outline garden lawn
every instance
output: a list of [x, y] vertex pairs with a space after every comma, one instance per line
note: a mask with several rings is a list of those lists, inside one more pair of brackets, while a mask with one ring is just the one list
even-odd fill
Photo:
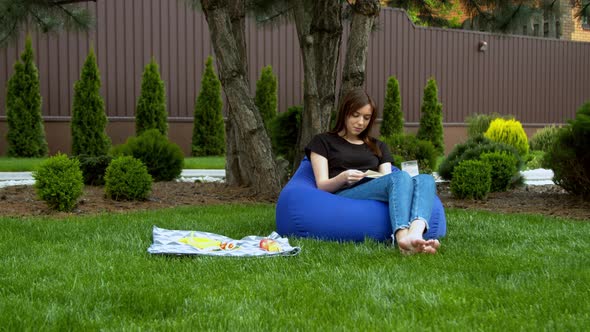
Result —
[[296, 257], [248, 258], [151, 256], [145, 251], [151, 243], [152, 226], [213, 232], [239, 239], [247, 235], [269, 235], [274, 229], [274, 205], [261, 204], [180, 208], [156, 211], [52, 219], [46, 218], [0, 218], [0, 320], [5, 330], [204, 330], [327, 330], [583, 330], [590, 326], [590, 223], [537, 216], [507, 215], [458, 210], [448, 210], [448, 234], [438, 255], [405, 257], [391, 247], [370, 241], [358, 244], [329, 242], [291, 238], [290, 243], [303, 249]]
[[[46, 158], [22, 158], [0, 157], [0, 172], [34, 171]], [[225, 156], [211, 156], [209, 157], [186, 157], [184, 160], [184, 169], [225, 169]]]

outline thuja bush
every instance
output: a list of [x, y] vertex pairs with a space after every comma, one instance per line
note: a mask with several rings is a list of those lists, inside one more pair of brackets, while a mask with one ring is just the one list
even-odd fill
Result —
[[496, 142], [507, 144], [515, 147], [522, 158], [528, 154], [529, 146], [527, 136], [520, 122], [513, 119], [507, 119], [497, 118], [492, 121], [487, 131], [485, 132], [484, 136]]
[[424, 90], [424, 94], [421, 109], [421, 115], [417, 137], [418, 139], [430, 141], [432, 143], [439, 155], [444, 155], [443, 127], [442, 122], [442, 105], [438, 100], [438, 90], [436, 82], [432, 77], [427, 83]]
[[136, 135], [139, 135], [145, 131], [151, 129], [158, 129], [163, 135], [167, 135], [167, 121], [166, 96], [164, 82], [160, 77], [159, 68], [154, 58], [145, 67], [142, 77], [141, 88], [136, 110]]
[[184, 156], [180, 147], [176, 144], [170, 141], [156, 129], [151, 129], [138, 136], [129, 138], [125, 144], [118, 146], [111, 150], [111, 155], [118, 156], [122, 155], [131, 156], [143, 162], [147, 168], [149, 174], [153, 177], [154, 181], [170, 181], [179, 177], [182, 171], [184, 160]]
[[491, 185], [490, 192], [499, 192], [506, 191], [510, 186], [514, 178], [518, 178], [518, 174], [517, 161], [514, 155], [501, 152], [492, 152], [488, 153], [484, 153], [480, 156], [480, 160], [491, 166]]
[[403, 114], [401, 106], [401, 97], [398, 80], [393, 75], [388, 79], [383, 109], [383, 118], [380, 129], [380, 133], [382, 137], [391, 137], [395, 135], [400, 135], [404, 133], [404, 123]]
[[83, 179], [78, 160], [74, 159], [69, 159], [65, 154], [58, 154], [43, 161], [37, 170], [32, 173], [35, 182], [34, 187], [39, 198], [45, 201], [50, 208], [60, 211], [71, 211], [76, 205], [79, 198], [83, 192]]
[[491, 185], [491, 166], [483, 161], [477, 160], [465, 160], [458, 164], [453, 173], [453, 179], [451, 182], [450, 188], [453, 195], [458, 198], [484, 199], [490, 191]]
[[143, 200], [147, 199], [151, 191], [152, 179], [146, 167], [141, 161], [130, 156], [122, 156], [113, 160], [107, 168], [105, 176], [105, 193], [107, 197], [116, 200]]
[[107, 123], [107, 118], [104, 109], [104, 102], [100, 94], [101, 80], [93, 48], [91, 48], [82, 69], [80, 80], [75, 83], [74, 90], [71, 127], [72, 143], [72, 155], [84, 155], [95, 156], [106, 155], [111, 145], [111, 142], [105, 131]]
[[410, 134], [396, 134], [389, 137], [382, 137], [383, 142], [388, 145], [391, 153], [395, 156], [394, 161], [396, 166], [399, 167], [402, 161], [417, 160], [419, 165], [420, 173], [432, 173], [436, 165], [437, 156], [438, 154], [431, 142], [429, 141], [419, 139], [415, 136]]
[[514, 119], [514, 117], [510, 115], [501, 115], [497, 113], [493, 113], [491, 114], [475, 114], [471, 115], [466, 118], [468, 138], [474, 138], [478, 136], [484, 135], [488, 129], [490, 124], [494, 119], [501, 118], [508, 120], [510, 119]]
[[27, 37], [24, 50], [19, 61], [14, 64], [14, 73], [8, 81], [7, 85], [6, 108], [6, 112], [8, 129], [7, 133], [8, 149], [8, 155], [14, 157], [41, 157], [46, 156], [48, 152], [48, 148], [45, 136], [43, 120], [41, 110], [42, 102], [38, 70], [35, 64], [31, 38]]
[[208, 156], [223, 155], [225, 152], [225, 133], [222, 109], [221, 84], [214, 71], [212, 57], [208, 57], [201, 83], [201, 89], [196, 102], [194, 110], [194, 118], [191, 153], [194, 156]]
[[112, 157], [109, 155], [101, 155], [97, 156], [89, 155], [78, 155], [77, 158], [80, 164], [80, 168], [83, 174], [84, 184], [88, 185], [97, 186], [104, 185], [104, 178], [106, 169], [112, 160]]
[[555, 125], [551, 125], [540, 129], [534, 134], [529, 141], [530, 150], [533, 150], [547, 152], [551, 147], [554, 143], [559, 134], [559, 127]]
[[559, 130], [559, 134], [554, 143], [544, 157], [544, 166], [553, 170], [554, 174], [554, 182], [562, 187], [570, 193], [581, 196], [585, 199], [590, 199], [590, 150], [588, 147], [590, 140], [590, 102], [584, 104], [578, 111], [574, 120], [570, 121], [568, 125]]
[[479, 159], [483, 153], [494, 152], [502, 152], [514, 156], [517, 161], [517, 169], [520, 170], [523, 166], [523, 160], [517, 150], [513, 147], [509, 145], [492, 141], [485, 137], [480, 136], [468, 139], [466, 142], [455, 145], [453, 149], [442, 162], [438, 169], [438, 173], [444, 180], [452, 180], [454, 168], [461, 162], [465, 160]]
[[272, 66], [269, 65], [263, 68], [259, 79], [256, 84], [255, 103], [264, 123], [267, 132], [270, 132], [270, 124], [277, 114], [278, 100], [277, 79], [272, 70]]
[[302, 106], [293, 106], [288, 108], [288, 110], [277, 115], [273, 120], [270, 125], [271, 141], [273, 150], [276, 155], [282, 157], [292, 165], [296, 154], [296, 150], [297, 138], [301, 123], [301, 119], [303, 108]]

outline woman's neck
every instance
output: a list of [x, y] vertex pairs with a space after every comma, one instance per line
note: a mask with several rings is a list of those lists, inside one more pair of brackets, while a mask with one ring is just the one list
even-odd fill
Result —
[[341, 137], [347, 141], [352, 144], [362, 144], [364, 143], [362, 139], [357, 135], [352, 135], [343, 131], [341, 131], [337, 134]]

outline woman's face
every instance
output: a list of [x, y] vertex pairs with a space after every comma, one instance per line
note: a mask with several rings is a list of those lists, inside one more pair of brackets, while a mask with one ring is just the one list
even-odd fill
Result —
[[366, 129], [370, 122], [373, 110], [370, 104], [364, 106], [351, 113], [346, 120], [346, 130], [348, 135], [352, 135], [357, 136], [363, 132]]

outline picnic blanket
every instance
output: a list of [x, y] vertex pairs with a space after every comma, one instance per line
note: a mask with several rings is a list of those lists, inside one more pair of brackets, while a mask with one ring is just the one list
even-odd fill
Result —
[[300, 248], [291, 246], [287, 238], [283, 238], [274, 231], [268, 237], [254, 236], [247, 236], [239, 240], [237, 240], [221, 235], [207, 232], [184, 230], [170, 230], [153, 226], [153, 244], [146, 250], [151, 254], [195, 255], [220, 256], [251, 257], [264, 256], [293, 256], [299, 254]]

